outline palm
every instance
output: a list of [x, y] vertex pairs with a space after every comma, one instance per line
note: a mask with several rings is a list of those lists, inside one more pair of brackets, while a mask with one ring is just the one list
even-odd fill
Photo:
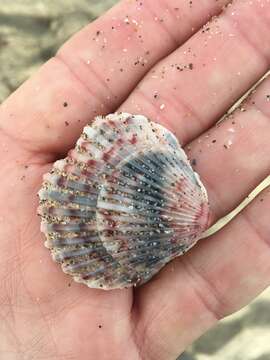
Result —
[[[98, 353], [106, 349], [117, 358], [121, 359], [121, 354], [128, 351], [130, 355], [135, 347], [133, 340], [131, 310], [133, 301], [131, 290], [124, 291], [104, 292], [96, 291], [74, 283], [69, 283], [70, 279], [61, 272], [52, 262], [47, 250], [41, 246], [43, 239], [39, 230], [40, 222], [36, 214], [37, 200], [36, 194], [38, 190], [41, 175], [48, 166], [27, 164], [22, 160], [22, 164], [16, 165], [23, 169], [23, 173], [18, 169], [14, 169], [10, 177], [6, 177], [8, 186], [1, 189], [1, 203], [6, 205], [1, 209], [1, 219], [5, 219], [5, 229], [1, 228], [1, 239], [7, 240], [2, 246], [2, 254], [5, 265], [1, 270], [2, 286], [5, 286], [5, 291], [2, 295], [1, 302], [5, 307], [4, 327], [12, 326], [11, 310], [17, 306], [25, 310], [16, 318], [16, 327], [20, 341], [32, 341], [38, 337], [42, 343], [32, 344], [31, 354], [38, 353], [40, 347], [49, 356], [63, 355], [65, 359], [80, 354], [80, 358], [98, 357]], [[31, 319], [26, 327], [26, 319], [31, 313]], [[94, 346], [91, 339], [95, 339], [98, 345]], [[14, 304], [15, 299], [19, 299], [20, 304]], [[9, 215], [14, 212], [14, 219]], [[78, 338], [74, 338], [74, 334], [78, 334]], [[7, 192], [13, 187], [12, 193]], [[114, 335], [118, 329], [118, 336]]]
[[[234, 44], [224, 44], [223, 57], [216, 59], [220, 43], [210, 43], [207, 55], [200, 47], [201, 42], [196, 37], [188, 41], [196, 56], [190, 58], [188, 47], [179, 48], [147, 75], [128, 98], [130, 91], [152, 66], [176, 48], [175, 42], [169, 40], [162, 26], [157, 34], [163, 41], [158, 45], [148, 44], [152, 51], [147, 50], [148, 62], [134, 72], [132, 58], [119, 65], [120, 41], [111, 34], [114, 52], [109, 63], [130, 75], [113, 79], [105, 86], [108, 76], [98, 83], [99, 73], [107, 71], [108, 60], [105, 55], [89, 74], [73, 55], [73, 47], [83, 52], [90, 37], [100, 36], [100, 29], [112, 29], [111, 18], [134, 11], [132, 5], [124, 1], [109, 15], [86, 29], [60, 51], [57, 58], [48, 63], [41, 72], [9, 99], [0, 110], [0, 136], [2, 151], [0, 162], [1, 189], [0, 232], [1, 325], [0, 330], [0, 351], [8, 360], [17, 355], [27, 358], [46, 359], [174, 359], [187, 345], [211, 326], [220, 318], [246, 304], [269, 284], [270, 273], [268, 247], [269, 224], [266, 211], [270, 203], [268, 190], [227, 227], [212, 237], [203, 241], [186, 255], [175, 260], [149, 283], [136, 290], [103, 291], [91, 289], [71, 281], [52, 261], [48, 251], [41, 245], [44, 241], [39, 229], [40, 223], [36, 213], [38, 199], [36, 195], [41, 183], [42, 174], [48, 171], [53, 161], [72, 147], [84, 124], [98, 112], [109, 112], [120, 106], [124, 110], [147, 115], [174, 130], [185, 147], [208, 189], [213, 221], [224, 215], [240, 202], [269, 172], [269, 106], [266, 100], [270, 90], [270, 82], [266, 80], [242, 111], [236, 112], [233, 119], [227, 119], [218, 127], [213, 127], [207, 135], [203, 134], [226, 109], [253, 83], [268, 69], [270, 54], [268, 31], [261, 35], [264, 46], [264, 61], [259, 58], [248, 64], [249, 68], [243, 81], [227, 73], [237, 72], [242, 59], [255, 56], [239, 34], [235, 35], [241, 51], [233, 57], [228, 70], [224, 57]], [[252, 15], [255, 7], [262, 21], [269, 11], [261, 11], [259, 5], [248, 5], [236, 0], [236, 10], [253, 20], [255, 29], [261, 32], [260, 23]], [[171, 22], [169, 26], [172, 38], [178, 38], [179, 43], [189, 36], [189, 26], [180, 35]], [[210, 77], [208, 98], [199, 80], [203, 83]], [[198, 26], [206, 20], [194, 13], [193, 22]], [[211, 13], [218, 12], [220, 5], [206, 5]], [[224, 91], [214, 83], [217, 73], [222, 81]], [[218, 70], [212, 71], [212, 53], [218, 64]], [[142, 13], [152, 27], [157, 21], [149, 19], [149, 13]], [[90, 55], [99, 54], [95, 40]], [[136, 43], [128, 55], [137, 57]], [[88, 86], [94, 79], [96, 83], [95, 94]], [[201, 52], [201, 59], [193, 66], [194, 59]], [[84, 59], [87, 65], [95, 62], [91, 60]], [[175, 66], [178, 62], [189, 66]], [[68, 107], [62, 105], [68, 98]], [[176, 77], [177, 71], [181, 72], [181, 77]], [[265, 0], [265, 7], [269, 8], [269, 3]], [[256, 128], [253, 119], [256, 115]]]

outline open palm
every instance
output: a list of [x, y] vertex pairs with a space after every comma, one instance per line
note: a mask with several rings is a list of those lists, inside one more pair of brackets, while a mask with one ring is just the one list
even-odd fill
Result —
[[[203, 240], [186, 255], [178, 258], [168, 265], [149, 283], [135, 290], [104, 291], [91, 289], [71, 281], [52, 260], [39, 229], [41, 220], [35, 215], [38, 202], [37, 193], [44, 173], [48, 171], [55, 160], [62, 157], [72, 148], [84, 125], [96, 115], [118, 110], [144, 114], [175, 132], [208, 190], [213, 222], [227, 213], [242, 201], [245, 196], [270, 173], [270, 79], [264, 80], [252, 95], [240, 108], [216, 125], [217, 120], [258, 80], [270, 69], [270, 2], [266, 0], [237, 0], [221, 12], [227, 0], [183, 1], [124, 0], [105, 15], [74, 36], [38, 73], [11, 96], [0, 108], [0, 266], [0, 358], [5, 360], [22, 359], [88, 360], [92, 359], [173, 360], [194, 340], [223, 317], [246, 304], [270, 284], [270, 224], [269, 220], [270, 194], [268, 188], [227, 226], [213, 236]], [[213, 16], [212, 21], [200, 28]]]

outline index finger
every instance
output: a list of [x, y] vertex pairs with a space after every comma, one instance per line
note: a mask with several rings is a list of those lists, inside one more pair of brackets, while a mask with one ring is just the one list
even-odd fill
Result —
[[181, 44], [212, 16], [219, 13], [228, 0], [221, 0], [217, 1], [207, 0], [198, 2], [182, 1], [180, 7], [178, 0], [162, 0], [157, 1], [147, 0], [124, 0], [99, 19], [85, 28], [77, 34], [62, 47], [55, 57], [45, 64], [33, 78], [27, 82], [8, 99], [0, 109], [1, 124], [0, 129], [10, 137], [16, 140], [26, 149], [32, 152], [47, 153], [62, 153], [72, 146], [85, 124], [96, 115], [111, 112], [118, 108], [121, 103], [152, 66], [162, 58], [166, 56]]

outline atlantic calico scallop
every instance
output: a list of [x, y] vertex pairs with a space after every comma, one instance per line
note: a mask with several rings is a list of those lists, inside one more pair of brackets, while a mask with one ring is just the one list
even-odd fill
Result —
[[45, 246], [50, 249], [54, 260], [61, 264], [64, 272], [71, 275], [75, 281], [81, 282], [93, 288], [113, 289], [137, 286], [150, 280], [163, 266], [174, 258], [184, 253], [196, 243], [207, 226], [209, 210], [207, 194], [198, 176], [193, 170], [184, 151], [173, 134], [165, 128], [141, 115], [131, 115], [124, 112], [96, 118], [94, 122], [86, 126], [76, 144], [75, 149], [71, 150], [66, 158], [55, 162], [51, 171], [45, 175], [42, 187], [39, 192], [40, 204], [38, 211], [42, 218], [41, 230], [46, 236]]

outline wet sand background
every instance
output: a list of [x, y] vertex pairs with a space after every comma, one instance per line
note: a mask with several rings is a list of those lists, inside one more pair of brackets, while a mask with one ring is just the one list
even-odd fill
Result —
[[[114, 0], [0, 0], [0, 103], [43, 63], [52, 56], [61, 44], [72, 34], [94, 19], [106, 9], [118, 1]], [[229, 317], [194, 343], [179, 359], [184, 360], [270, 360], [270, 287], [250, 305], [236, 314]]]

